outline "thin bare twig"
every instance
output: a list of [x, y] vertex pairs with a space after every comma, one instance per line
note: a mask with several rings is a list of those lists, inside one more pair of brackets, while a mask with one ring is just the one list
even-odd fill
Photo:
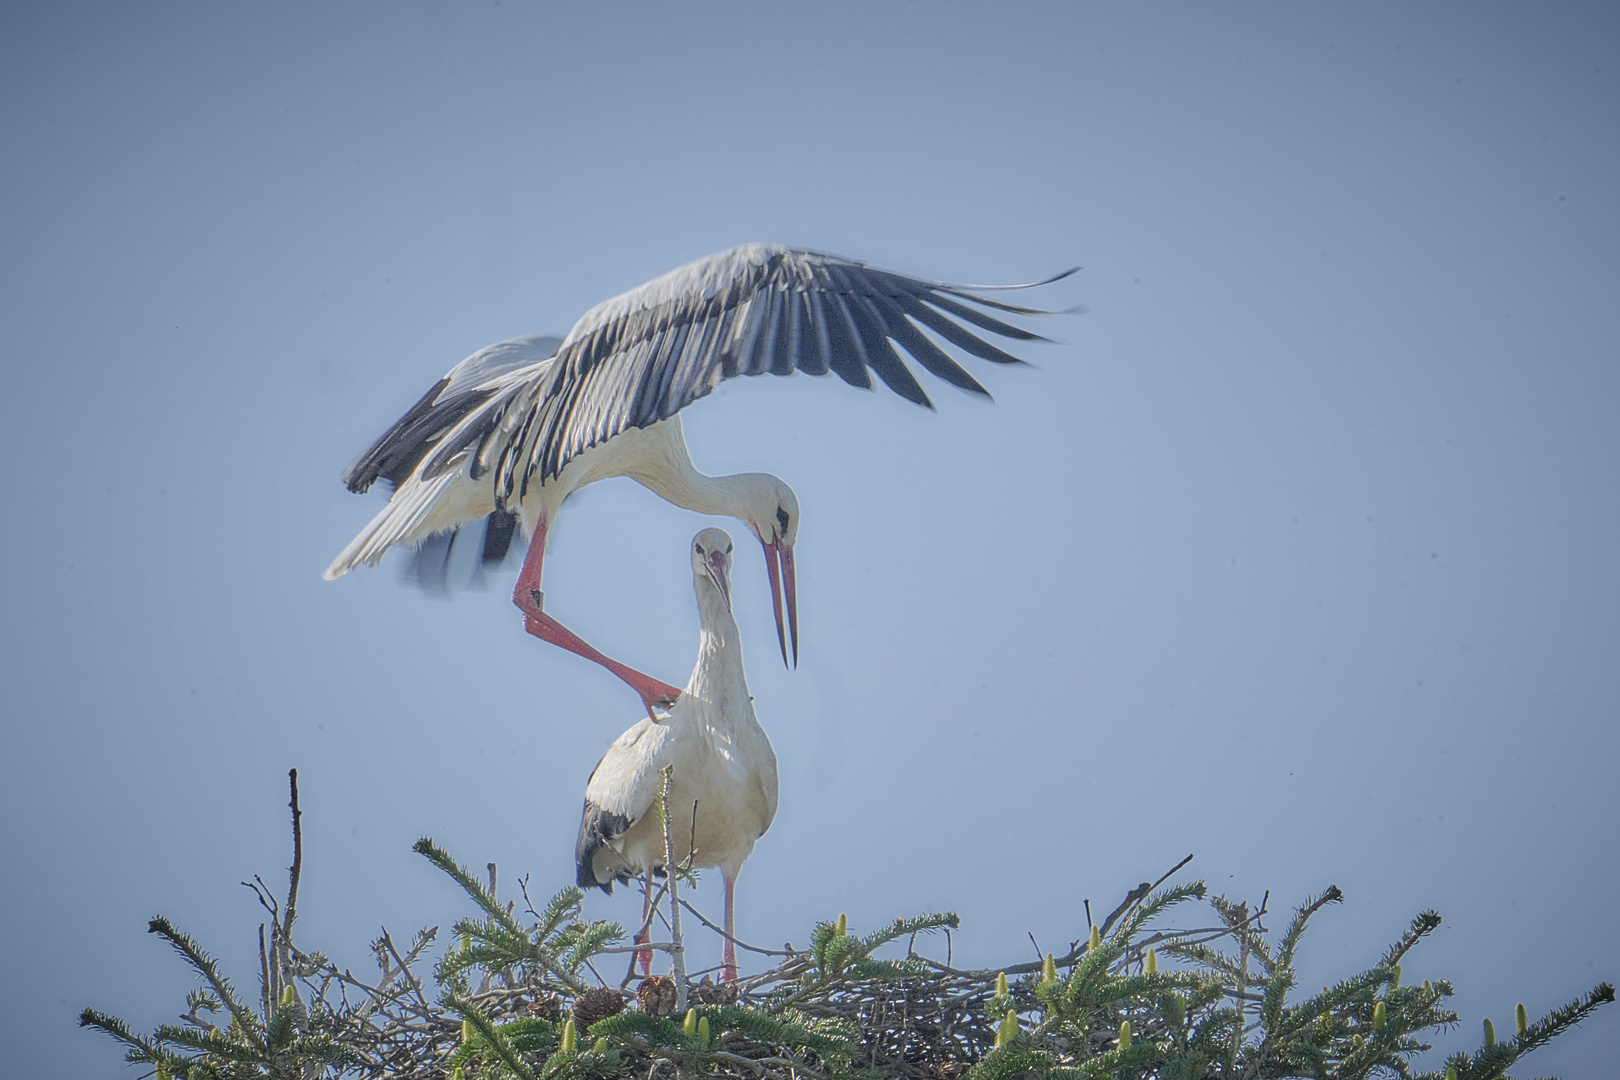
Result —
[[785, 950], [773, 950], [752, 946], [728, 934], [720, 927], [709, 920], [687, 900], [681, 899], [679, 904], [696, 917], [708, 928], [714, 931], [737, 946], [757, 954], [788, 957], [796, 954]]
[[402, 958], [394, 944], [389, 933], [385, 928], [382, 933], [382, 941], [398, 967], [398, 973], [402, 973], [409, 987], [415, 994], [424, 1011], [431, 1008], [425, 996], [420, 982], [410, 970], [407, 962]]
[[296, 915], [296, 904], [301, 875], [302, 855], [301, 814], [299, 803], [296, 767], [289, 770], [290, 805], [292, 820], [293, 842], [293, 859], [289, 871], [289, 886], [280, 934], [282, 950], [278, 959], [282, 965], [281, 977], [285, 980], [290, 964], [291, 931]]

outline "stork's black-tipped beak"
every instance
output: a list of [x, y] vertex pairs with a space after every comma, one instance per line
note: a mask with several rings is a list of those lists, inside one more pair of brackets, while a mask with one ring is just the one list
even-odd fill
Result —
[[[798, 638], [796, 604], [796, 582], [792, 547], [780, 539], [763, 543], [772, 594], [773, 612], [775, 617], [781, 651], [785, 666], [796, 668], [798, 655]], [[792, 639], [792, 658], [790, 662], [788, 647], [789, 631]]]

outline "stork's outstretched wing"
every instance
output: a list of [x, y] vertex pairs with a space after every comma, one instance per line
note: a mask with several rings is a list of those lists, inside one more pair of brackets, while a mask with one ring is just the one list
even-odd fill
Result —
[[1021, 362], [979, 335], [981, 331], [1015, 340], [1045, 340], [985, 312], [981, 307], [1026, 316], [1052, 313], [978, 296], [964, 288], [891, 273], [833, 256], [755, 243], [702, 259], [599, 305], [582, 317], [544, 368], [512, 370], [480, 385], [481, 402], [462, 413], [422, 461], [421, 478], [430, 478], [472, 452], [474, 476], [491, 469], [498, 506], [525, 490], [532, 477], [554, 478], [574, 456], [620, 432], [664, 420], [738, 375], [836, 374], [853, 386], [872, 388], [871, 373], [904, 398], [931, 409], [927, 395], [894, 344], [930, 373], [964, 390], [989, 395], [960, 364], [923, 333], [923, 327], [971, 355], [999, 363]]

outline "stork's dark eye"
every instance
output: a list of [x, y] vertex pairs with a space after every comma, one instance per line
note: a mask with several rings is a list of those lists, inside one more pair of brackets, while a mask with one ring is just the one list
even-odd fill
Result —
[[776, 516], [782, 531], [785, 533], [789, 524], [789, 515], [784, 508], [779, 507], [776, 513]]
[[694, 547], [696, 553], [700, 555], [704, 553], [701, 544], [695, 544]]
[[726, 549], [726, 553], [728, 554], [732, 553], [734, 545], [728, 544]]

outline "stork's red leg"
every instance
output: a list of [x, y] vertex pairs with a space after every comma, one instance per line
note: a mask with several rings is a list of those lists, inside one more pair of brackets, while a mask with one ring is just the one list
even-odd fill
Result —
[[734, 880], [723, 871], [724, 901], [724, 926], [726, 937], [722, 952], [722, 962], [723, 966], [722, 981], [735, 981], [738, 977], [733, 939], [735, 935], [734, 924]]
[[543, 611], [540, 587], [548, 523], [543, 520], [536, 525], [513, 595], [513, 603], [526, 615], [525, 628], [528, 633], [599, 664], [628, 684], [641, 698], [650, 718], [657, 722], [653, 707], [668, 709], [680, 695], [681, 691], [605, 656]]
[[[649, 941], [651, 927], [648, 921], [648, 915], [651, 910], [653, 893], [653, 877], [651, 867], [646, 871], [643, 883], [643, 894], [644, 902], [642, 919], [644, 928], [634, 937], [637, 944]], [[652, 958], [652, 950], [639, 950], [636, 955], [643, 976], [649, 975]]]

